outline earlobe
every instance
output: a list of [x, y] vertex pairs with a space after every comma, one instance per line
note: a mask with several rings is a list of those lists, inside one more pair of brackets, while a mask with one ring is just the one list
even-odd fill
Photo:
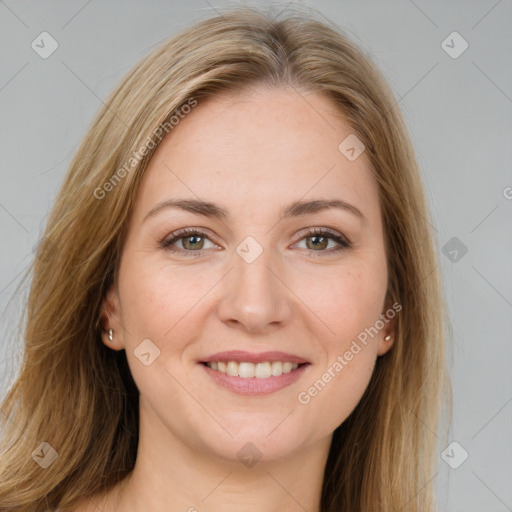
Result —
[[120, 350], [124, 348], [124, 342], [120, 327], [121, 325], [119, 315], [119, 304], [116, 287], [112, 284], [107, 291], [102, 303], [100, 316], [101, 334], [102, 342], [109, 348], [116, 350]]
[[394, 341], [394, 334], [388, 332], [388, 333], [384, 334], [380, 340], [379, 338], [378, 345], [378, 356], [381, 356], [385, 354], [392, 348]]
[[393, 346], [396, 338], [397, 322], [396, 313], [401, 310], [401, 305], [399, 309], [395, 308], [397, 302], [392, 302], [390, 296], [386, 296], [384, 309], [380, 317], [383, 321], [381, 326], [383, 330], [378, 334], [377, 346], [378, 344], [377, 350], [378, 356], [385, 355]]

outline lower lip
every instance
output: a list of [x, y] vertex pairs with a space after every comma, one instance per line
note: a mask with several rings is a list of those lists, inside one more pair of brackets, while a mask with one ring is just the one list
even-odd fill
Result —
[[298, 380], [304, 373], [309, 364], [302, 365], [288, 373], [285, 373], [280, 376], [273, 376], [266, 378], [244, 378], [237, 376], [233, 376], [214, 370], [203, 364], [201, 364], [209, 376], [218, 384], [236, 393], [244, 395], [264, 395], [276, 392], [290, 385]]

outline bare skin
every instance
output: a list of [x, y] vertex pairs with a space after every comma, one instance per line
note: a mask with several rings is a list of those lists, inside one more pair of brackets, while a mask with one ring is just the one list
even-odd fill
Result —
[[[159, 145], [141, 182], [122, 255], [119, 282], [109, 290], [102, 307], [108, 325], [114, 332], [113, 342], [105, 335], [102, 341], [113, 350], [125, 350], [132, 373], [140, 392], [140, 436], [136, 465], [130, 476], [105, 495], [84, 500], [75, 511], [100, 510], [133, 512], [170, 510], [236, 512], [318, 511], [324, 471], [333, 431], [349, 416], [361, 398], [369, 382], [377, 357], [391, 349], [394, 335], [391, 321], [336, 373], [332, 363], [345, 354], [360, 333], [374, 324], [386, 310], [387, 264], [377, 188], [364, 154], [350, 162], [337, 147], [352, 131], [335, 113], [335, 106], [319, 93], [298, 93], [291, 89], [259, 89], [239, 95], [221, 95], [199, 104]], [[276, 350], [298, 355], [310, 363], [297, 381], [278, 391], [262, 396], [243, 396], [217, 384], [200, 363], [213, 353], [235, 349], [256, 353]], [[172, 198], [198, 199], [215, 203], [230, 212], [229, 218], [217, 219], [167, 207], [143, 220], [156, 204]], [[340, 199], [360, 209], [364, 219], [348, 209], [332, 209], [281, 219], [282, 209], [296, 200]], [[161, 351], [158, 357], [146, 367], [133, 352], [147, 338]], [[250, 235], [263, 252], [249, 264], [235, 249]], [[159, 242], [180, 228], [199, 228], [205, 235], [186, 235], [165, 249]], [[335, 252], [340, 243], [308, 232], [312, 228], [326, 228], [350, 241], [351, 246]], [[262, 457], [249, 468], [236, 454], [250, 441]], [[329, 382], [305, 404], [297, 399], [330, 369]]]

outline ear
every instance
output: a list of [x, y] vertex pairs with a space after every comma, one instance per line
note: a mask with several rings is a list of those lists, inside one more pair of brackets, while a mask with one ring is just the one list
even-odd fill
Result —
[[[109, 348], [116, 350], [121, 350], [125, 348], [124, 332], [121, 321], [120, 314], [120, 304], [117, 290], [114, 284], [112, 284], [107, 291], [105, 295], [100, 309], [101, 321], [101, 334], [102, 342]], [[112, 331], [112, 341], [109, 337], [110, 328]]]
[[378, 348], [377, 352], [379, 356], [386, 354], [392, 347], [396, 338], [397, 327], [396, 329], [398, 311], [402, 309], [401, 305], [396, 301], [392, 306], [387, 307], [383, 312], [381, 316], [384, 326], [380, 331], [378, 335]]
[[379, 333], [378, 348], [378, 356], [381, 356], [385, 354], [392, 348], [394, 341], [395, 337], [393, 333], [386, 331]]

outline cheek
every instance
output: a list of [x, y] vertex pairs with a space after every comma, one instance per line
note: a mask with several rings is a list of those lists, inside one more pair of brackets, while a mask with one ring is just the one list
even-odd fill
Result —
[[342, 315], [338, 317], [338, 322], [334, 327], [342, 334], [324, 340], [322, 348], [326, 356], [326, 361], [316, 365], [312, 368], [312, 372], [297, 396], [299, 407], [304, 407], [308, 417], [313, 418], [316, 425], [322, 425], [322, 431], [326, 435], [338, 427], [351, 413], [361, 399], [370, 381], [374, 368], [377, 356], [377, 346], [372, 337], [366, 334], [367, 324], [362, 314], [357, 318]]
[[312, 379], [311, 385], [298, 397], [298, 401], [305, 410], [308, 417], [314, 417], [316, 425], [320, 425], [325, 434], [330, 433], [346, 420], [357, 406], [369, 384], [375, 364], [375, 358], [367, 346], [350, 362], [344, 365], [342, 363], [329, 365], [324, 372], [320, 372], [316, 379]]
[[178, 269], [173, 269], [169, 266], [151, 262], [127, 264], [124, 274], [120, 278], [124, 288], [119, 292], [123, 298], [122, 309], [123, 318], [132, 341], [136, 338], [145, 337], [152, 337], [162, 343], [166, 339], [171, 338], [175, 339], [178, 332], [186, 326], [187, 320], [196, 307], [200, 307], [200, 302], [219, 279], [210, 272], [199, 271], [191, 266]]
[[[120, 282], [119, 291], [122, 298], [122, 321], [126, 329], [125, 346], [128, 361], [132, 375], [141, 393], [156, 411], [161, 409], [162, 405], [180, 407], [190, 406], [189, 396], [181, 390], [177, 380], [182, 383], [187, 374], [181, 367], [181, 361], [192, 340], [200, 338], [201, 323], [197, 317], [201, 309], [201, 302], [219, 279], [207, 271], [198, 272], [193, 265], [176, 269], [161, 262], [152, 262], [150, 258], [138, 260], [134, 257], [125, 259], [125, 266], [120, 268]], [[149, 353], [150, 364], [145, 365], [143, 359], [139, 358], [141, 353]], [[155, 345], [148, 344], [147, 339]]]
[[294, 284], [298, 296], [306, 298], [305, 303], [323, 322], [328, 329], [322, 330], [327, 336], [322, 336], [325, 345], [325, 349], [331, 353], [335, 351], [344, 351], [347, 342], [355, 338], [366, 329], [374, 325], [382, 311], [387, 285], [387, 277], [384, 266], [377, 262], [370, 264], [360, 262], [330, 268], [328, 272], [315, 273], [311, 272], [306, 273]]
[[371, 379], [377, 355], [377, 331], [375, 326], [380, 317], [386, 292], [387, 277], [379, 265], [367, 266], [360, 265], [348, 271], [340, 269], [339, 273], [333, 273], [328, 282], [324, 281], [324, 285], [313, 288], [308, 279], [304, 283], [304, 289], [317, 290], [314, 294], [308, 294], [308, 305], [328, 327], [318, 341], [324, 356], [297, 397], [298, 401], [312, 417], [318, 418], [326, 433], [332, 431], [348, 417], [362, 397]]

